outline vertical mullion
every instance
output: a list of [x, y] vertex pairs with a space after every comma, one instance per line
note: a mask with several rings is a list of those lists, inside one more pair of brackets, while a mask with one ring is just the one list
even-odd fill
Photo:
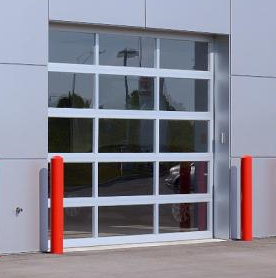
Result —
[[160, 40], [158, 37], [156, 40], [155, 58], [155, 66], [158, 70], [160, 67]]
[[97, 205], [93, 207], [92, 210], [92, 216], [93, 214], [92, 221], [93, 222], [92, 225], [93, 223], [92, 230], [92, 236], [96, 238], [98, 237], [98, 207]]
[[[159, 74], [160, 64], [160, 39], [158, 38], [156, 39], [155, 58], [155, 67], [157, 70], [157, 75], [155, 79], [155, 88], [154, 93], [155, 91], [154, 102], [154, 109], [157, 113], [159, 111], [160, 95], [160, 78]], [[154, 165], [154, 195], [157, 196], [159, 195], [159, 162], [155, 160]], [[154, 150], [157, 155], [159, 152], [159, 120], [157, 117], [154, 122]], [[153, 218], [154, 216], [154, 234], [158, 234], [159, 232], [159, 206], [158, 202], [156, 202], [153, 207], [154, 211]]]
[[210, 138], [209, 151], [213, 153], [212, 159], [209, 163], [209, 176], [210, 176], [208, 181], [209, 183], [209, 191], [211, 195], [211, 200], [208, 204], [207, 218], [208, 220], [208, 230], [210, 230], [213, 234], [213, 188], [214, 184], [213, 179], [214, 175], [214, 137], [214, 116], [215, 118], [214, 111], [214, 61], [215, 57], [214, 56], [214, 44], [212, 40], [209, 44], [209, 67], [211, 74], [211, 76], [209, 88], [209, 107], [211, 115], [212, 115], [211, 120], [209, 124], [209, 133], [210, 131], [209, 138]]
[[[97, 199], [98, 197], [98, 161], [96, 161], [94, 162], [93, 173], [93, 198]], [[92, 220], [92, 233], [93, 237], [98, 237], [98, 207], [99, 206], [95, 205], [92, 210], [93, 215]]]
[[[156, 161], [154, 163], [154, 180], [153, 178], [154, 184], [154, 195], [157, 196], [159, 195], [159, 163], [160, 162]], [[154, 234], [158, 234], [159, 232], [159, 206], [158, 202], [156, 203], [155, 203], [153, 208], [154, 210], [154, 215], [153, 213], [154, 221]]]
[[[95, 92], [94, 99], [95, 103], [94, 106], [96, 113], [94, 120], [94, 130], [93, 145], [94, 153], [98, 155], [98, 149], [99, 119], [97, 115], [97, 114], [99, 107], [99, 75], [97, 72], [95, 75]], [[98, 199], [98, 163], [97, 158], [94, 163], [93, 172], [93, 198]], [[95, 205], [92, 209], [93, 216], [92, 221], [92, 233], [93, 237], [97, 238], [98, 236], [98, 205]], [[99, 35], [95, 33], [95, 65], [99, 65]]]
[[153, 210], [154, 208], [154, 234], [158, 234], [159, 232], [159, 204], [157, 203], [155, 203], [154, 206]]
[[94, 51], [94, 55], [95, 65], [99, 65], [99, 35], [97, 32], [95, 35], [95, 42]]

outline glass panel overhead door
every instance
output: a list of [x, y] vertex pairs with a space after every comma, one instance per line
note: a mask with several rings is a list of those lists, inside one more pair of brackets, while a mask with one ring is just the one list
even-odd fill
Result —
[[168, 37], [153, 33], [129, 33], [99, 29], [68, 27], [55, 25], [50, 28], [49, 67], [49, 162], [52, 156], [59, 154], [65, 159], [65, 246], [86, 246], [110, 244], [208, 238], [212, 238], [212, 205], [213, 159], [212, 147], [213, 133], [213, 88], [212, 43], [208, 37], [184, 36], [174, 36]]

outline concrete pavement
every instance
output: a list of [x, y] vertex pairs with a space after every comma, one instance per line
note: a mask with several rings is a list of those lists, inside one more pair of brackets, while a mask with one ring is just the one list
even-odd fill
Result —
[[113, 277], [124, 278], [135, 278], [156, 277], [160, 278], [211, 277], [244, 277], [257, 278], [276, 277], [276, 238], [266, 238], [268, 239], [255, 240], [251, 243], [246, 242], [232, 241], [183, 245], [173, 245], [154, 247], [147, 247], [96, 251], [76, 252], [69, 252], [61, 256], [48, 254], [28, 254], [4, 256], [0, 258], [0, 278], [13, 277], [24, 277], [32, 278], [45, 277], [50, 278], [54, 277], [63, 278], [84, 278], [89, 277], [96, 278], [100, 277], [107, 278]]

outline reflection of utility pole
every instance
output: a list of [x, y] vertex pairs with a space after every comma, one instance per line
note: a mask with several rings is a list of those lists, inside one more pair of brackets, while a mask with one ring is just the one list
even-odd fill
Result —
[[[139, 51], [133, 49], [129, 49], [125, 48], [125, 49], [118, 52], [117, 55], [118, 59], [119, 57], [123, 57], [123, 66], [127, 67], [127, 59], [130, 58], [134, 57], [139, 56]], [[126, 95], [125, 96], [125, 106], [127, 110], [129, 102], [129, 98], [128, 83], [127, 76], [124, 76], [125, 84]]]
[[[88, 52], [83, 52], [82, 54], [77, 57], [76, 58], [78, 64], [85, 64], [88, 60], [93, 55], [93, 51], [86, 51]], [[73, 74], [72, 90], [72, 94], [73, 96], [75, 92], [76, 80], [76, 73]], [[88, 54], [82, 62], [80, 62], [81, 58], [82, 58], [87, 54]]]
[[[77, 130], [78, 126], [78, 122], [77, 121], [73, 121], [70, 125], [70, 134], [71, 138], [70, 139], [70, 147], [72, 152], [75, 152], [73, 151], [75, 144], [74, 135], [74, 131]], [[88, 60], [94, 54], [93, 51], [94, 50], [92, 50], [84, 52], [77, 57], [76, 58], [78, 64], [85, 64]], [[74, 73], [73, 75], [72, 88], [72, 94], [70, 97], [70, 90], [69, 93], [68, 100], [70, 103], [70, 107], [72, 108], [74, 104], [75, 95], [76, 81], [76, 77], [77, 73]], [[84, 56], [84, 59], [81, 63], [80, 61]], [[83, 55], [87, 55], [86, 57]]]

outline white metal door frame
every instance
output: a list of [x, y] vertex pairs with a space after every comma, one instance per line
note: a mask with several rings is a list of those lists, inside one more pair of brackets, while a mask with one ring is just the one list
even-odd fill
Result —
[[[64, 207], [92, 207], [92, 238], [66, 239], [64, 243], [65, 247], [88, 246], [114, 244], [164, 241], [211, 238], [213, 234], [213, 145], [214, 121], [213, 98], [214, 57], [212, 40], [204, 36], [191, 36], [175, 35], [171, 36], [154, 33], [140, 32], [136, 31], [130, 34], [145, 36], [152, 36], [156, 39], [155, 68], [143, 68], [108, 66], [99, 66], [99, 34], [95, 33], [94, 60], [96, 65], [91, 65], [56, 63], [49, 63], [48, 68], [49, 72], [89, 73], [94, 75], [95, 85], [94, 108], [90, 109], [54, 108], [48, 108], [48, 118], [93, 118], [93, 153], [49, 153], [48, 160], [55, 155], [62, 155], [65, 163], [82, 162], [90, 162], [93, 166], [93, 188], [92, 197], [80, 198], [64, 198]], [[154, 110], [150, 111], [130, 110], [105, 110], [99, 109], [99, 74], [106, 74], [140, 76], [150, 76], [155, 78]], [[154, 168], [154, 194], [146, 196], [108, 197], [98, 197], [98, 162], [153, 162]], [[149, 119], [154, 121], [154, 153], [98, 153], [99, 122], [100, 118], [125, 119]], [[129, 236], [98, 237], [98, 206], [129, 205], [141, 205], [150, 203], [154, 208], [153, 234]], [[190, 79], [204, 79], [209, 80], [209, 112], [185, 112], [159, 111], [159, 77], [185, 78]], [[167, 161], [208, 161], [208, 194], [191, 194], [159, 195], [159, 162]], [[209, 122], [208, 152], [204, 153], [159, 153], [159, 120], [186, 120], [205, 121]], [[200, 40], [209, 42], [209, 71], [182, 70], [160, 69], [160, 37]], [[203, 202], [208, 203], [207, 213], [208, 217], [208, 227], [207, 231], [159, 234], [159, 204], [186, 203], [198, 203]], [[99, 30], [89, 28], [89, 31], [94, 32]]]

